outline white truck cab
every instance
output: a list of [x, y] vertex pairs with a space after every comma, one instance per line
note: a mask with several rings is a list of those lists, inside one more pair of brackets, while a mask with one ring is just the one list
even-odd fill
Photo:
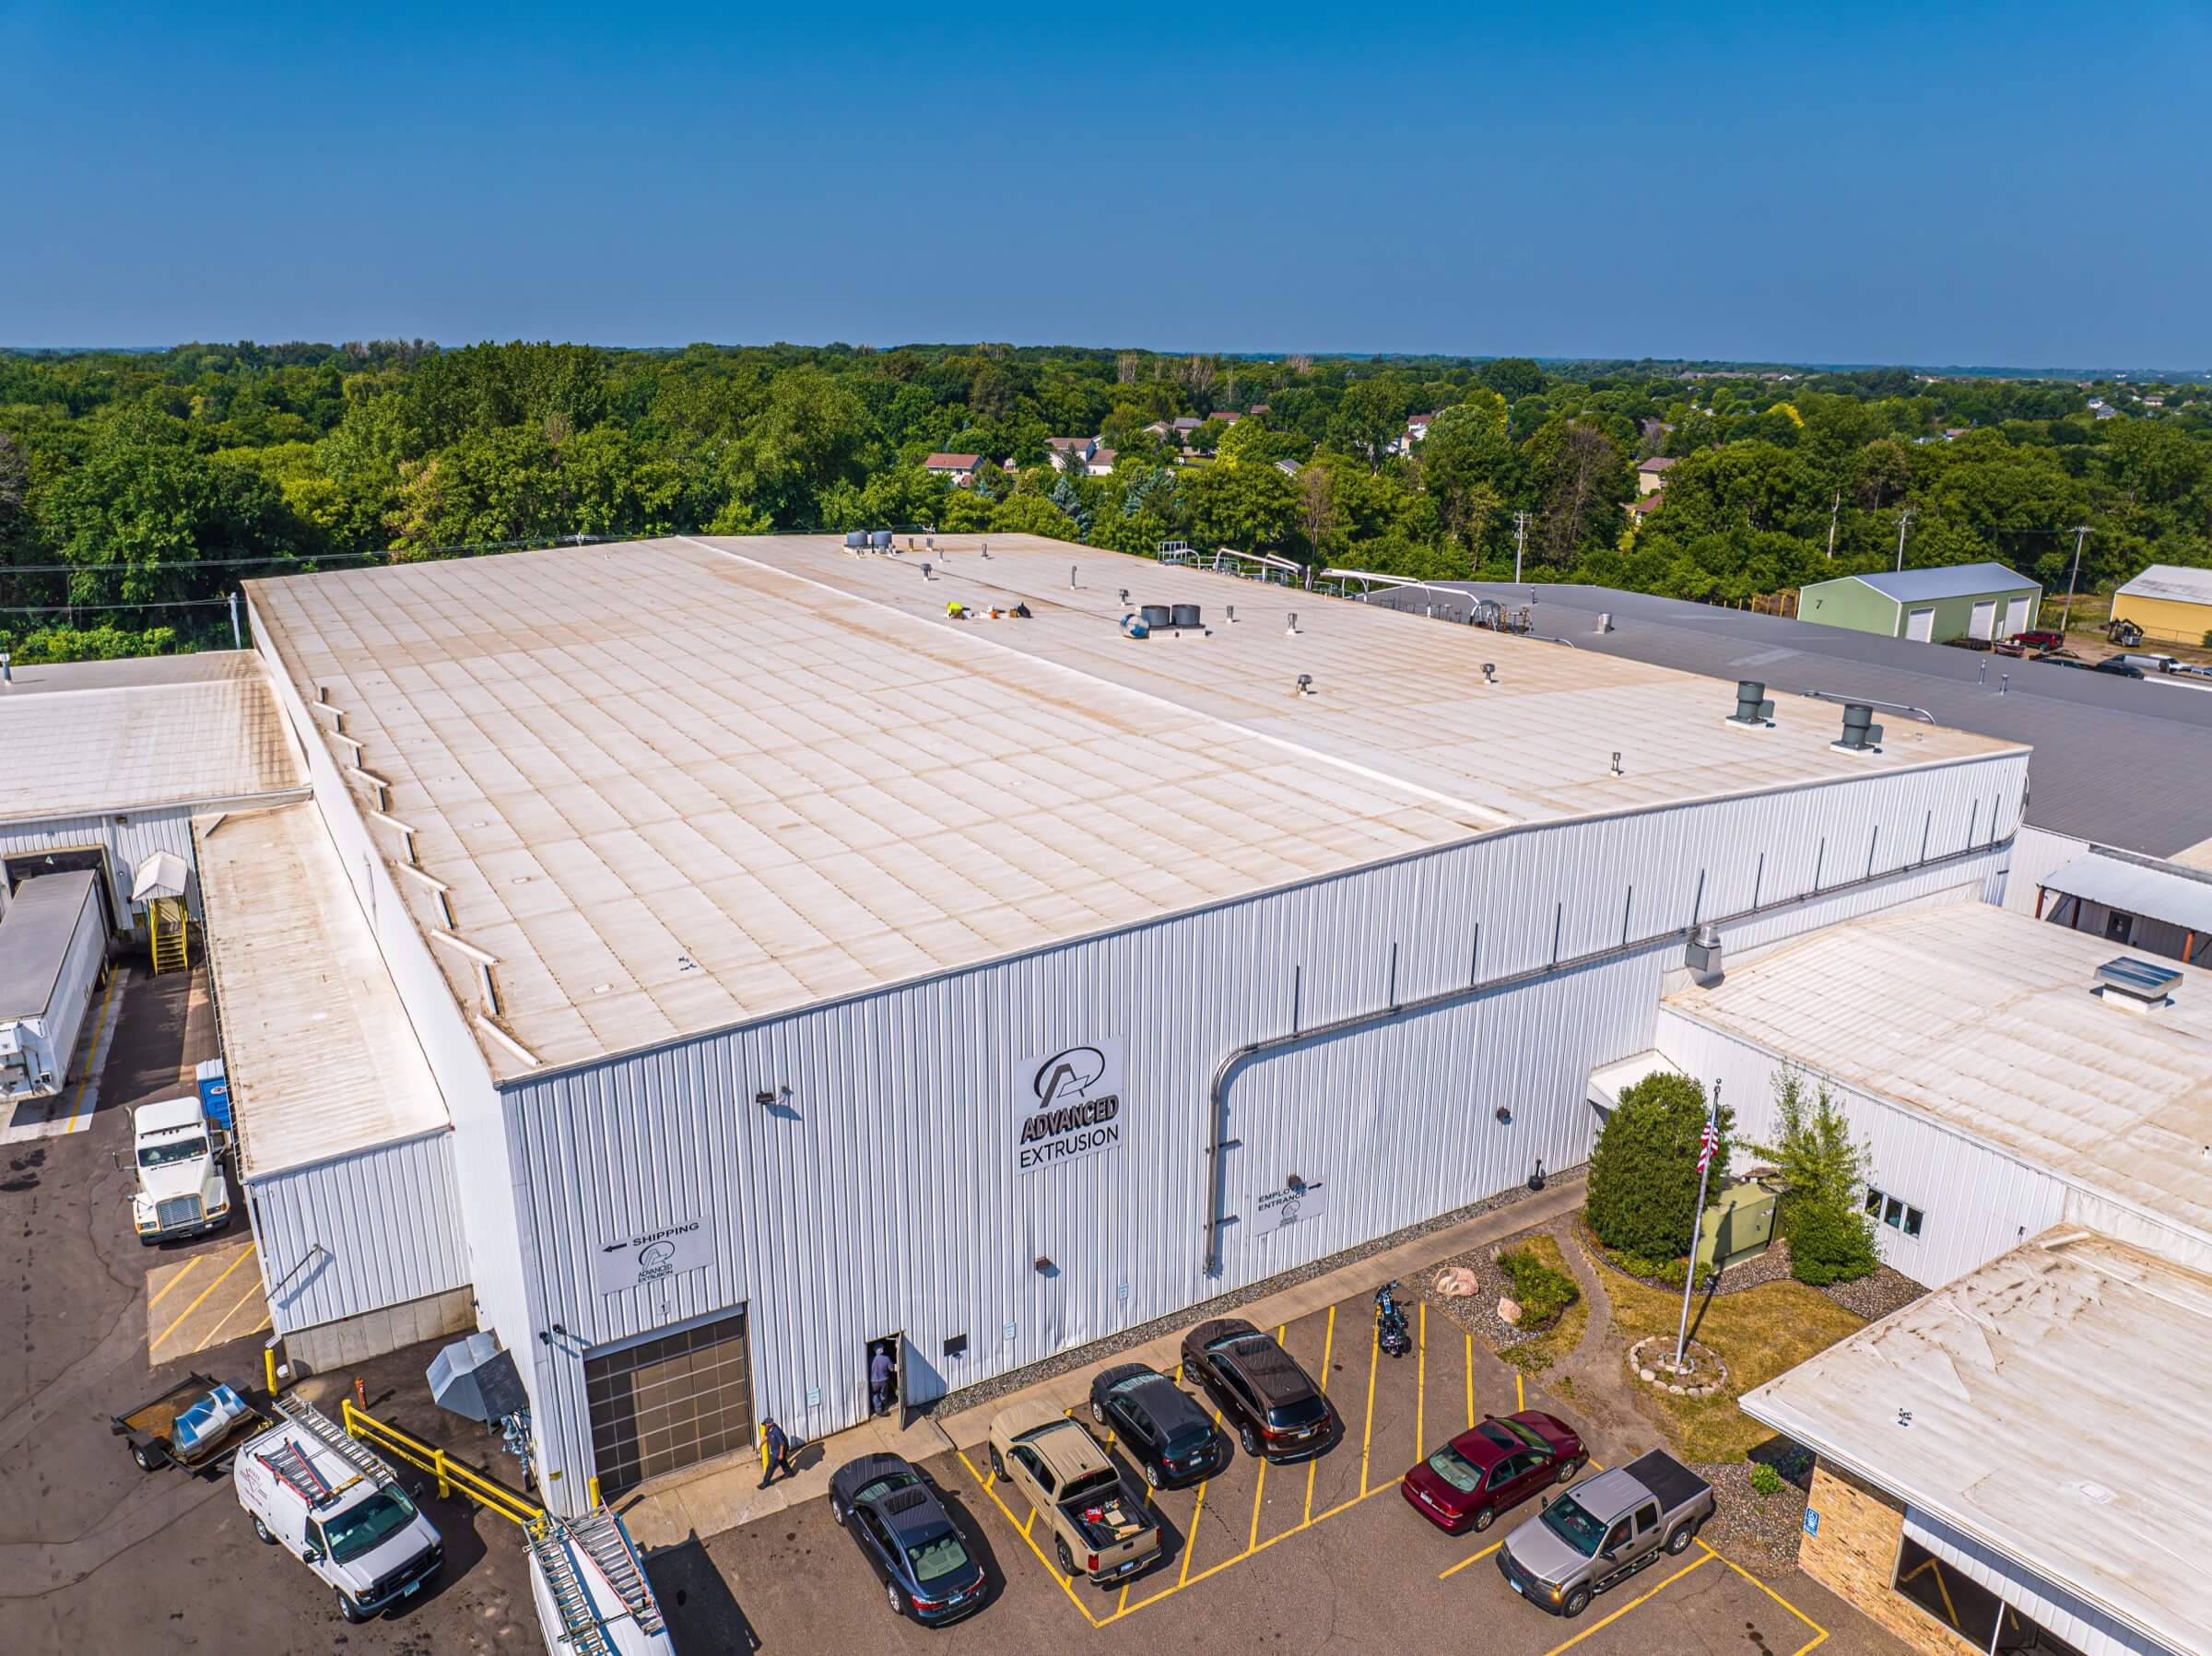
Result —
[[232, 1476], [238, 1498], [264, 1544], [283, 1545], [334, 1589], [341, 1614], [350, 1622], [361, 1622], [415, 1593], [443, 1564], [441, 1538], [382, 1460], [302, 1399], [282, 1395], [274, 1401], [278, 1426], [244, 1444], [236, 1456]]
[[137, 1187], [132, 1197], [134, 1221], [141, 1242], [149, 1244], [218, 1228], [227, 1221], [231, 1201], [210, 1126], [197, 1097], [186, 1097], [141, 1106], [133, 1112], [134, 1151]]

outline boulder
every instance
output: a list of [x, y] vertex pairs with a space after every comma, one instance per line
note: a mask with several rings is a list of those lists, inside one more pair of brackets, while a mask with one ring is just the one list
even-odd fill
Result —
[[1497, 1305], [1497, 1312], [1500, 1319], [1510, 1324], [1518, 1325], [1524, 1313], [1519, 1303], [1509, 1297], [1501, 1297]]
[[1470, 1298], [1480, 1291], [1480, 1280], [1477, 1272], [1466, 1266], [1447, 1267], [1440, 1272], [1435, 1283], [1436, 1290], [1441, 1296], [1451, 1298]]

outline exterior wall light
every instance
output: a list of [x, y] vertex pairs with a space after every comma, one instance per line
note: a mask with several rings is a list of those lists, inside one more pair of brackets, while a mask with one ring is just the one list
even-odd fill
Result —
[[1512, 1114], [1509, 1107], [1501, 1104], [1496, 1108], [1494, 1114], [1497, 1121], [1501, 1124], [1510, 1125], [1513, 1119]]

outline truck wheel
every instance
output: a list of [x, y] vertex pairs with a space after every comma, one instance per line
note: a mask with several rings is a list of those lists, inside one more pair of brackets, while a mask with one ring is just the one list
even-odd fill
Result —
[[335, 1590], [340, 1613], [346, 1621], [351, 1624], [360, 1624], [370, 1619], [371, 1613], [359, 1606], [341, 1590]]
[[142, 1472], [153, 1472], [159, 1464], [150, 1447], [145, 1444], [134, 1443], [131, 1448], [132, 1458]]
[[258, 1515], [253, 1515], [252, 1520], [253, 1528], [257, 1538], [263, 1544], [273, 1545], [276, 1544], [277, 1538], [270, 1532]]
[[1005, 1463], [996, 1446], [992, 1444], [988, 1451], [988, 1461], [994, 1474], [1003, 1480], [1006, 1476]]
[[1496, 1512], [1494, 1508], [1487, 1506], [1477, 1510], [1472, 1526], [1475, 1532], [1481, 1533], [1491, 1527], [1496, 1518]]
[[1064, 1537], [1055, 1540], [1055, 1549], [1062, 1574], [1072, 1578], [1077, 1573], [1074, 1557]]
[[1696, 1527], [1695, 1522], [1685, 1522], [1675, 1530], [1669, 1536], [1666, 1543], [1666, 1552], [1671, 1555], [1677, 1555], [1687, 1550], [1694, 1538]]
[[1563, 1616], [1571, 1619], [1579, 1615], [1587, 1608], [1592, 1597], [1591, 1590], [1587, 1585], [1578, 1584], [1567, 1595], [1562, 1605]]

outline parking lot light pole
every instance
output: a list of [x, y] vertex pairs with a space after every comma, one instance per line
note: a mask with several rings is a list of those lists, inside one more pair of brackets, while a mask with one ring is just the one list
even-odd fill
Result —
[[1700, 1238], [1703, 1208], [1714, 1145], [1717, 1140], [1717, 1112], [1722, 1083], [1716, 1078], [1710, 1096], [1708, 1115], [1700, 1137], [1699, 1194], [1693, 1216], [1691, 1243], [1686, 1275], [1683, 1303], [1675, 1359], [1677, 1372], [1684, 1359], [1691, 1296], [1696, 1277], [1697, 1255]]

